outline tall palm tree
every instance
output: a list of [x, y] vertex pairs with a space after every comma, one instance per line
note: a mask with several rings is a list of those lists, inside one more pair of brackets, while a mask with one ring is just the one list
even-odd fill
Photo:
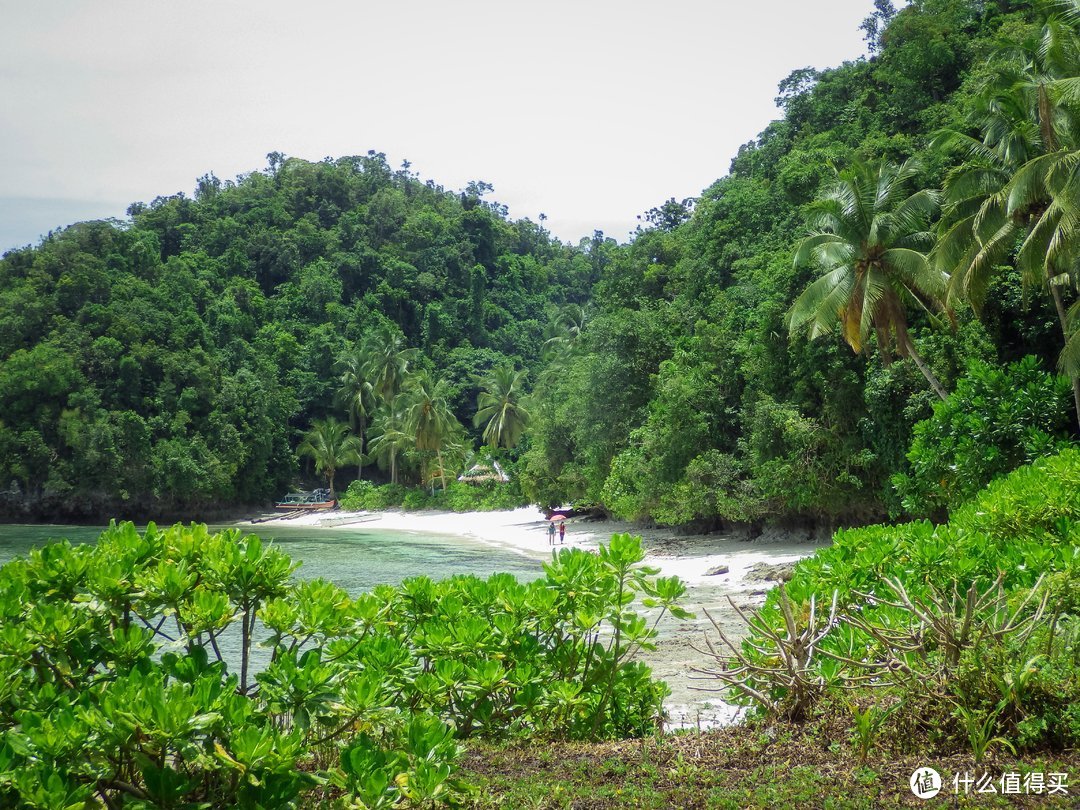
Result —
[[443, 490], [447, 489], [442, 454], [444, 447], [460, 429], [460, 424], [451, 410], [448, 399], [448, 386], [445, 380], [435, 380], [425, 371], [419, 371], [407, 377], [403, 392], [406, 402], [404, 409], [404, 419], [405, 431], [413, 435], [417, 450], [436, 453]]
[[512, 365], [506, 364], [493, 369], [481, 383], [484, 388], [478, 396], [478, 410], [474, 417], [474, 427], [485, 425], [482, 437], [491, 447], [513, 448], [517, 445], [530, 419], [530, 414], [524, 401], [524, 383], [528, 371], [515, 371]]
[[562, 375], [566, 367], [572, 360], [585, 328], [586, 316], [585, 310], [579, 305], [567, 304], [561, 309], [556, 317], [545, 327], [542, 353], [541, 357], [545, 365], [538, 378], [539, 388], [548, 389]]
[[1048, 18], [1038, 40], [1003, 55], [1012, 61], [983, 90], [970, 124], [981, 133], [981, 140], [961, 133], [945, 132], [935, 140], [941, 147], [961, 147], [967, 160], [947, 178], [941, 232], [935, 254], [938, 265], [951, 272], [950, 297], [966, 297], [978, 314], [994, 271], [1012, 255], [1026, 285], [1046, 288], [1056, 311], [1066, 345], [1059, 362], [1071, 379], [1077, 420], [1080, 426], [1080, 364], [1074, 342], [1077, 320], [1067, 310], [1063, 292], [1070, 282], [1077, 283], [1076, 266], [1080, 256], [1075, 246], [1080, 235], [1080, 37], [1077, 33], [1080, 17], [1074, 3], [1072, 12]]
[[402, 414], [392, 409], [384, 408], [377, 412], [372, 422], [368, 447], [370, 458], [375, 459], [381, 468], [389, 467], [392, 484], [397, 484], [399, 477], [399, 458], [414, 442], [414, 437], [404, 430]]
[[980, 314], [994, 269], [1007, 259], [1026, 226], [1026, 217], [1010, 213], [1008, 186], [1015, 173], [1031, 158], [1042, 154], [1043, 147], [1038, 125], [1031, 120], [1026, 103], [1016, 93], [997, 91], [980, 97], [971, 118], [972, 124], [983, 132], [982, 140], [957, 131], [943, 131], [934, 138], [933, 145], [940, 150], [959, 149], [966, 161], [946, 177], [941, 219], [938, 225], [938, 239], [932, 252], [935, 263], [950, 276], [948, 296], [950, 301], [965, 299]]
[[337, 470], [346, 464], [356, 463], [362, 451], [360, 440], [355, 436], [350, 434], [348, 426], [333, 417], [329, 417], [325, 420], [316, 420], [297, 449], [299, 455], [311, 457], [315, 463], [316, 471], [326, 476], [332, 498], [334, 495], [334, 479]]
[[[339, 375], [339, 386], [336, 392], [336, 402], [346, 409], [351, 427], [363, 446], [367, 423], [374, 406], [372, 385], [365, 378], [365, 358], [360, 351], [353, 351], [342, 356], [336, 363], [336, 370]], [[358, 477], [362, 477], [363, 459], [361, 454], [358, 464]]]
[[937, 193], [925, 189], [905, 197], [907, 184], [919, 171], [918, 165], [910, 160], [901, 165], [857, 162], [846, 170], [837, 172], [834, 186], [810, 206], [808, 218], [811, 233], [798, 244], [794, 260], [796, 267], [813, 263], [823, 272], [796, 300], [787, 314], [787, 325], [792, 336], [808, 330], [810, 338], [832, 333], [838, 324], [844, 338], [854, 351], [862, 352], [872, 332], [876, 334], [879, 349], [888, 363], [892, 351], [913, 361], [942, 400], [947, 393], [917, 351], [907, 329], [907, 306], [915, 305], [929, 312], [942, 309], [947, 277], [929, 262], [925, 251], [934, 243], [927, 224], [937, 206]]
[[361, 351], [364, 359], [362, 368], [365, 379], [370, 382], [373, 391], [388, 407], [392, 404], [409, 372], [409, 367], [417, 358], [419, 354], [417, 349], [407, 347], [402, 333], [392, 323], [384, 322], [367, 333], [363, 338]]

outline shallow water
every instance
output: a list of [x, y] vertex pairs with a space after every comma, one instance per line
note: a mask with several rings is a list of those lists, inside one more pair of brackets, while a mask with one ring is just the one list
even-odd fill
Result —
[[[261, 526], [243, 530], [271, 541], [294, 561], [302, 563], [293, 576], [306, 579], [323, 578], [334, 583], [353, 596], [370, 590], [378, 584], [397, 584], [408, 577], [422, 575], [441, 579], [457, 574], [472, 574], [485, 577], [497, 572], [511, 573], [524, 582], [543, 574], [539, 561], [504, 549], [471, 543], [455, 537], [386, 530], [341, 528], [332, 530], [299, 526]], [[57, 525], [0, 525], [0, 565], [52, 540], [67, 539], [74, 543], [94, 543], [102, 531], [101, 527]], [[234, 624], [218, 637], [218, 645], [232, 672], [239, 671], [241, 644], [239, 626]], [[257, 622], [251, 656], [253, 672], [269, 665], [270, 650], [258, 644], [270, 634], [261, 624]]]
[[[305, 579], [324, 578], [335, 583], [354, 596], [382, 583], [395, 584], [410, 576], [425, 575], [437, 580], [457, 574], [474, 574], [484, 577], [496, 572], [508, 572], [523, 580], [531, 580], [543, 574], [538, 561], [505, 549], [468, 542], [456, 537], [349, 527], [331, 529], [296, 526], [277, 526], [272, 524], [243, 529], [273, 543], [301, 565], [294, 576]], [[102, 531], [101, 527], [54, 525], [0, 525], [0, 564], [56, 539], [67, 539], [74, 543], [94, 542]]]

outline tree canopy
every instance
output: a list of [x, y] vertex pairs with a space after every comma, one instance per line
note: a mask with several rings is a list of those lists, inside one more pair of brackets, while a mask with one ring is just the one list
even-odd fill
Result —
[[[1056, 369], [1070, 376], [1080, 413], [1080, 324], [1076, 240], [1080, 103], [1080, 14], [1072, 1], [1028, 4], [916, 0], [899, 9], [880, 1], [863, 24], [872, 55], [834, 68], [800, 68], [779, 84], [779, 117], [739, 150], [727, 173], [694, 198], [671, 198], [643, 214], [634, 238], [622, 245], [598, 232], [576, 245], [562, 244], [531, 220], [511, 220], [482, 180], [454, 192], [389, 165], [379, 152], [312, 163], [271, 153], [267, 168], [227, 181], [203, 176], [191, 197], [179, 194], [131, 206], [130, 221], [79, 223], [0, 260], [0, 508], [13, 515], [199, 515], [218, 507], [265, 502], [312, 472], [295, 453], [312, 424], [346, 418], [374, 479], [416, 485], [444, 480], [481, 443], [492, 444], [524, 495], [542, 505], [578, 502], [627, 517], [669, 523], [788, 519], [860, 523], [918, 509], [893, 483], [920, 475], [908, 453], [925, 460], [934, 402], [954, 398], [940, 413], [990, 406], [965, 379], [1006, 379], [993, 370], [1033, 362], [1031, 402], [1058, 403]], [[1021, 458], [1010, 447], [974, 446], [970, 481], [946, 482], [950, 491], [969, 492], [1006, 471], [994, 458]], [[1077, 436], [1043, 411], [1023, 416], [1040, 436], [1022, 447], [1055, 447]]]

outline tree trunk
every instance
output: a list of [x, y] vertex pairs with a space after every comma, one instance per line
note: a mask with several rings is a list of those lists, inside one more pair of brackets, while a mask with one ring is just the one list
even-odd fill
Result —
[[[1066, 312], [1059, 287], [1052, 283], [1052, 272], [1048, 266], [1047, 271], [1047, 280], [1058, 317], [1064, 340], [1069, 341], [1069, 332]], [[1080, 376], [1070, 376], [1077, 422], [1077, 428], [1080, 432]]]
[[439, 465], [439, 469], [442, 486], [442, 490], [445, 492], [447, 487], [446, 483], [445, 472], [443, 465], [441, 454], [441, 448], [437, 452], [437, 457]]
[[947, 397], [947, 393], [932, 371], [926, 364], [917, 351], [910, 337], [905, 334], [905, 354], [915, 363], [917, 367], [929, 383], [937, 395], [944, 401]]
[[364, 435], [366, 427], [366, 420], [360, 417], [358, 434], [360, 441], [360, 450], [358, 464], [358, 479], [362, 480], [362, 472], [364, 461]]

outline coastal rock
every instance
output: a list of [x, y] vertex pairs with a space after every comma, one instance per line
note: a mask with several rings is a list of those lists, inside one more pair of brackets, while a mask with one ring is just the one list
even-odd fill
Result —
[[768, 581], [787, 582], [793, 577], [794, 563], [781, 563], [775, 564], [762, 562], [749, 567], [744, 577], [746, 581], [755, 582], [764, 582]]
[[725, 565], [718, 565], [711, 568], [705, 572], [705, 576], [712, 576], [725, 574], [729, 573], [729, 566]]

